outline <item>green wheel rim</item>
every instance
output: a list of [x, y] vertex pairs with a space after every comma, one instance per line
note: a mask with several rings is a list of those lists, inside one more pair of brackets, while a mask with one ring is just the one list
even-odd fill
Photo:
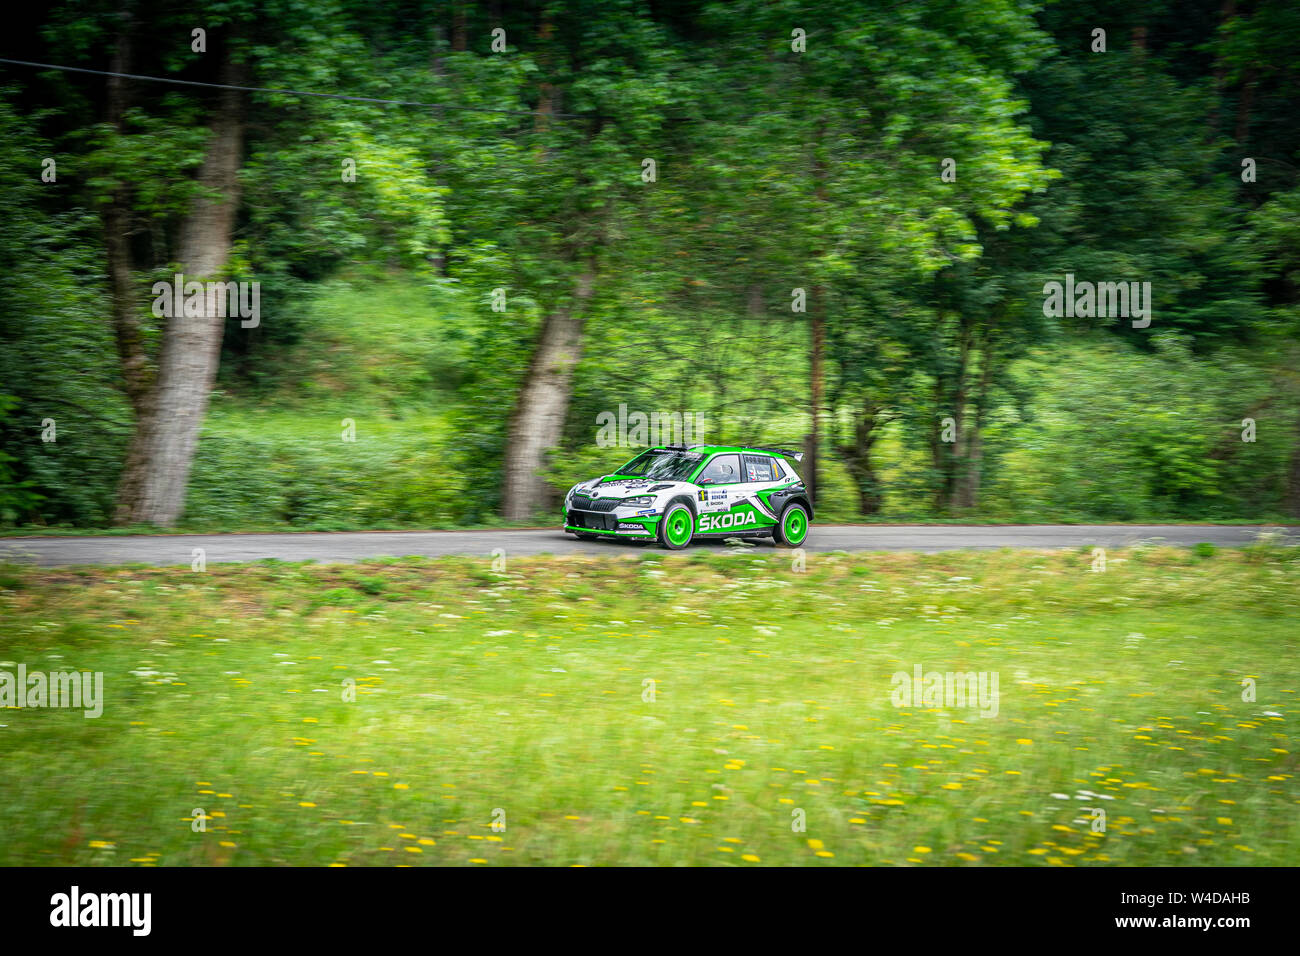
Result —
[[803, 512], [795, 508], [791, 508], [787, 513], [783, 522], [783, 534], [790, 543], [801, 543], [807, 532], [807, 523]]
[[682, 545], [689, 539], [691, 531], [691, 524], [689, 512], [686, 508], [676, 508], [664, 519], [667, 523], [665, 533], [667, 540], [674, 545]]

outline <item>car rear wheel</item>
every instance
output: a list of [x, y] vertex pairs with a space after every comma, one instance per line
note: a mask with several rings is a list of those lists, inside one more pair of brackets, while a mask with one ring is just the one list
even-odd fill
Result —
[[689, 544], [693, 535], [694, 516], [689, 506], [679, 501], [670, 505], [666, 510], [660, 523], [659, 539], [662, 546], [671, 550], [683, 549]]
[[806, 539], [809, 528], [808, 514], [806, 509], [798, 503], [790, 503], [782, 513], [774, 529], [774, 537], [777, 543], [789, 547], [799, 547]]

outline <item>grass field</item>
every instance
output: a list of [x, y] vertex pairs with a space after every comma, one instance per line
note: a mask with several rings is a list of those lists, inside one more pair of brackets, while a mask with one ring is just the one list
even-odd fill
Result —
[[[489, 559], [402, 559], [334, 567], [271, 563], [190, 570], [0, 568], [0, 669], [103, 671], [106, 700], [101, 718], [48, 708], [0, 709], [0, 864], [226, 865], [267, 864], [1161, 865], [1166, 864], [1294, 865], [1300, 862], [1295, 711], [1300, 684], [1300, 550], [1265, 545], [1219, 552], [1148, 548], [1113, 552], [1099, 574], [1086, 553], [810, 554], [801, 573], [788, 553], [630, 553], [624, 557], [519, 558], [494, 571]], [[891, 674], [981, 671], [999, 677], [997, 716], [962, 707], [893, 706]], [[1093, 808], [1105, 810], [1105, 832], [1093, 832]], [[1242, 700], [1245, 678], [1255, 680], [1256, 701]]]

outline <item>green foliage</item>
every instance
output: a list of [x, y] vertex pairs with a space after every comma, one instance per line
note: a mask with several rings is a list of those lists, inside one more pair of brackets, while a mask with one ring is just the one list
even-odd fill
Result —
[[[548, 466], [557, 486], [609, 468], [631, 450], [595, 447], [595, 416], [620, 407], [698, 415], [710, 440], [798, 444], [808, 431], [809, 323], [791, 308], [793, 289], [816, 295], [825, 316], [829, 434], [823, 446], [817, 509], [825, 515], [1152, 519], [1275, 516], [1296, 488], [1300, 382], [1294, 371], [1300, 320], [1295, 40], [1300, 17], [1282, 0], [1193, 11], [1165, 1], [1127, 9], [1107, 1], [1036, 5], [1004, 0], [929, 0], [886, 8], [859, 0], [650, 5], [589, 0], [516, 7], [432, 4], [383, 10], [349, 0], [229, 0], [204, 7], [213, 44], [230, 44], [255, 85], [438, 104], [430, 108], [250, 92], [233, 276], [262, 283], [262, 325], [228, 323], [220, 378], [193, 472], [187, 521], [218, 526], [282, 523], [295, 527], [486, 521], [497, 511], [506, 429], [544, 317], [573, 303], [577, 275], [596, 272], [564, 435]], [[148, 282], [168, 272], [207, 142], [210, 90], [134, 83], [120, 131], [104, 122], [101, 78], [18, 71], [0, 106], [0, 257], [7, 301], [0, 324], [0, 523], [95, 526], [107, 523], [131, 425], [110, 326], [99, 207], [115, 189], [127, 194], [146, 351], [156, 353], [162, 329], [146, 307]], [[1070, 271], [1083, 279], [1152, 282], [1153, 325], [1045, 318], [1041, 285]], [[112, 4], [58, 2], [31, 41], [34, 59], [104, 64], [121, 22]], [[217, 60], [189, 50], [190, 12], [152, 0], [133, 9], [158, 42], [135, 44], [133, 70], [213, 82]], [[953, 447], [936, 439], [943, 418], [960, 420], [964, 437]], [[1107, 53], [1092, 53], [1086, 41], [1098, 23], [1110, 31]], [[1243, 417], [1259, 420], [1257, 442], [1232, 441]], [[43, 157], [58, 157], [58, 183], [39, 181]], [[358, 422], [356, 445], [337, 440], [343, 418]], [[1258, 159], [1258, 181], [1241, 181], [1242, 156]], [[496, 25], [507, 29], [507, 51], [488, 49]], [[40, 441], [43, 420], [55, 419], [58, 442]], [[806, 30], [806, 50], [791, 49], [793, 28]], [[506, 292], [506, 312], [489, 307], [494, 289]]]
[[[1207, 520], [1277, 514], [1280, 509], [1287, 461], [1294, 445], [1290, 426], [1298, 409], [1271, 400], [1271, 381], [1246, 354], [1223, 355], [1213, 362], [1201, 361], [1174, 338], [1159, 337], [1154, 357], [1095, 341], [1027, 363], [1018, 374], [1034, 378], [1037, 386], [1025, 423], [997, 425], [990, 440], [1000, 451], [989, 493], [991, 506], [1012, 515], [1057, 515], [1075, 520], [1163, 520], [1192, 516]], [[1243, 441], [1243, 418], [1259, 419], [1254, 442]]]
[[0, 98], [0, 178], [7, 186], [0, 193], [0, 280], [5, 304], [0, 319], [0, 524], [30, 522], [92, 526], [107, 522], [126, 437], [125, 402], [117, 389], [112, 340], [101, 317], [106, 303], [99, 284], [94, 220], [75, 203], [51, 212], [66, 192], [65, 179], [76, 173], [59, 164], [55, 183], [41, 182], [42, 158], [61, 155], [17, 114], [6, 95]]

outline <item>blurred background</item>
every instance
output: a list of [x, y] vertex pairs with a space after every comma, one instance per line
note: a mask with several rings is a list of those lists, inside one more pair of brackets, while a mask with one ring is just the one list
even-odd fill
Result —
[[[4, 58], [97, 72], [0, 62], [0, 343], [0, 525], [8, 529], [170, 526], [198, 529], [423, 527], [522, 522], [557, 514], [557, 489], [612, 468], [636, 452], [597, 441], [601, 413], [689, 414], [704, 441], [798, 444], [824, 520], [1276, 520], [1300, 515], [1300, 389], [1298, 329], [1300, 9], [1288, 2], [759, 2], [232, 2], [192, 3], [55, 2], [11, 24], [0, 43]], [[260, 318], [174, 321], [155, 315], [152, 286], [177, 274], [259, 284]], [[1150, 317], [1045, 315], [1044, 285], [1078, 281], [1150, 284]]]

